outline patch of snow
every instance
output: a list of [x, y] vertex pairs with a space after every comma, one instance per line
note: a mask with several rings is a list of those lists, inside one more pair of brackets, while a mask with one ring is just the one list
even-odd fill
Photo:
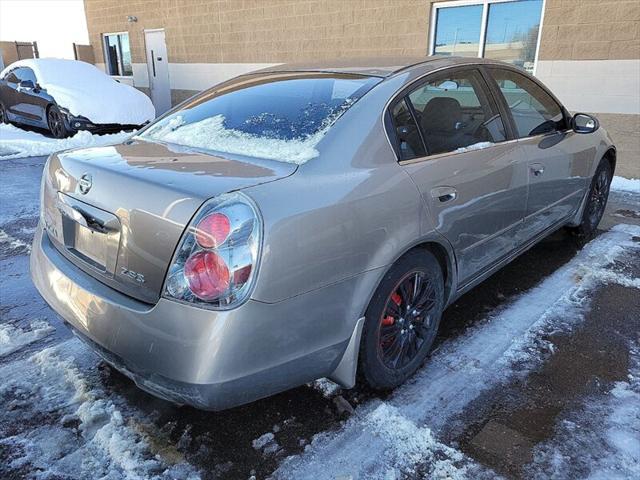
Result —
[[121, 143], [131, 136], [133, 132], [122, 132], [114, 134], [98, 135], [82, 130], [72, 137], [63, 139], [50, 138], [35, 132], [20, 129], [12, 125], [0, 124], [0, 160], [7, 159], [49, 155], [64, 150], [76, 148], [110, 145]]
[[331, 398], [337, 394], [341, 390], [341, 386], [325, 378], [321, 378], [316, 380], [308, 385], [322, 393], [325, 398]]
[[10, 250], [28, 254], [31, 252], [31, 245], [19, 239], [13, 237], [6, 233], [4, 230], [0, 229], [0, 245], [6, 245]]
[[527, 468], [528, 478], [542, 479], [551, 478], [617, 479], [640, 478], [640, 348], [636, 345], [630, 345], [630, 368], [627, 382], [617, 382], [607, 396], [595, 396], [587, 398], [581, 410], [573, 413], [557, 425], [553, 439], [536, 447], [533, 461]]
[[254, 449], [262, 452], [267, 455], [271, 454], [275, 454], [281, 448], [275, 439], [275, 435], [271, 432], [267, 432], [251, 442]]
[[15, 361], [0, 367], [0, 400], [4, 409], [5, 425], [13, 425], [9, 435], [0, 429], [0, 446], [4, 451], [5, 468], [46, 473], [45, 478], [59, 478], [198, 479], [200, 474], [185, 462], [163, 456], [162, 451], [153, 451], [150, 444], [135, 426], [142, 416], [135, 413], [127, 415], [103, 391], [87, 381], [76, 365], [75, 358], [92, 354], [76, 339], [71, 339], [57, 346], [43, 350], [24, 360]]
[[233, 129], [229, 129], [224, 126], [225, 119], [223, 115], [217, 115], [192, 123], [186, 123], [183, 117], [178, 115], [165, 124], [160, 123], [145, 132], [142, 137], [194, 148], [199, 148], [211, 151], [243, 155], [251, 157], [269, 159], [298, 164], [302, 164], [318, 156], [319, 152], [315, 147], [325, 135], [329, 127], [325, 127], [313, 134], [300, 139], [281, 139], [255, 135]]
[[27, 345], [47, 336], [50, 333], [55, 330], [49, 323], [43, 320], [32, 321], [28, 330], [24, 330], [18, 327], [13, 326], [9, 324], [0, 324], [0, 358], [18, 350]]
[[[631, 238], [640, 235], [640, 227], [631, 225], [617, 225], [591, 242], [569, 262], [539, 284], [494, 314], [482, 324], [469, 330], [464, 336], [444, 343], [410, 382], [396, 390], [385, 403], [394, 412], [393, 423], [411, 422], [417, 426], [428, 425], [434, 436], [456, 415], [483, 392], [523, 370], [533, 368], [543, 356], [551, 354], [553, 348], [542, 340], [549, 332], [574, 328], [582, 319], [584, 309], [588, 307], [591, 290], [601, 283], [602, 271], [611, 267], [613, 261], [623, 256], [637, 255], [640, 245]], [[372, 472], [385, 471], [389, 443], [367, 427], [372, 423], [366, 420], [371, 408], [370, 403], [360, 406], [340, 431], [316, 435], [303, 454], [286, 459], [274, 474], [275, 478], [300, 478], [313, 477], [317, 480], [328, 479], [347, 474], [355, 479], [371, 478]], [[394, 468], [398, 471], [411, 467], [410, 457], [405, 464], [397, 456]]]
[[612, 180], [610, 188], [613, 190], [634, 193], [640, 193], [640, 179], [630, 179], [623, 177], [618, 176], [614, 176]]
[[115, 80], [91, 64], [80, 61], [50, 58], [28, 59], [18, 61], [5, 68], [0, 75], [4, 75], [8, 70], [21, 66], [31, 68], [34, 72], [39, 85], [54, 98], [59, 107], [66, 108], [73, 115], [87, 117], [92, 123], [103, 124], [110, 124], [114, 123], [136, 125], [140, 125], [155, 118], [155, 109], [149, 97], [133, 87]]
[[455, 150], [454, 153], [462, 153], [466, 152], [479, 150], [484, 149], [490, 147], [494, 145], [494, 143], [490, 142], [480, 142], [465, 147], [461, 147]]

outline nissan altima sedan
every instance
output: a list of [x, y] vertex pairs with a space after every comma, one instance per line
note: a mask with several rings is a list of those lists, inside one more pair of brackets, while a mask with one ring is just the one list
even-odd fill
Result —
[[31, 255], [31, 275], [40, 293], [69, 326], [107, 361], [152, 394], [182, 404], [217, 410], [243, 404], [325, 376], [350, 389], [358, 377], [375, 389], [393, 389], [419, 369], [434, 342], [443, 310], [454, 300], [552, 232], [566, 225], [585, 237], [593, 233], [602, 217], [616, 160], [616, 149], [595, 118], [579, 113], [571, 116], [558, 99], [536, 79], [508, 64], [478, 59], [432, 57], [419, 59], [387, 58], [304, 66], [281, 66], [239, 77], [216, 86], [183, 103], [122, 144], [63, 152], [49, 158], [43, 175], [41, 216]]

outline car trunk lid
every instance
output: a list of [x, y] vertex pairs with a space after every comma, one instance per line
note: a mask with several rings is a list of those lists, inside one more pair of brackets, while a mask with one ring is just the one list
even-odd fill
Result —
[[43, 189], [43, 213], [45, 228], [54, 245], [76, 266], [111, 287], [143, 302], [155, 303], [159, 298], [166, 272], [183, 231], [200, 206], [208, 199], [223, 193], [237, 190], [287, 177], [296, 171], [296, 165], [273, 161], [243, 158], [229, 159], [178, 147], [133, 140], [125, 144], [72, 151], [52, 156], [46, 167]]

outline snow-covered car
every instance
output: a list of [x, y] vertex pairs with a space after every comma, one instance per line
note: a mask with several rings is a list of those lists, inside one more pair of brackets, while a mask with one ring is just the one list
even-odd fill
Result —
[[572, 116], [539, 81], [512, 65], [476, 58], [434, 57], [365, 59], [305, 66], [282, 65], [224, 82], [187, 101], [122, 144], [52, 154], [43, 172], [41, 217], [31, 252], [31, 276], [41, 295], [91, 347], [145, 390], [161, 397], [207, 409], [221, 409], [248, 402], [324, 377], [352, 388], [358, 372], [372, 388], [387, 389], [400, 385], [420, 367], [433, 344], [444, 308], [553, 231], [568, 225], [586, 235], [593, 233], [603, 214], [616, 161], [615, 147], [596, 119], [583, 113]]
[[72, 60], [46, 58], [20, 60], [5, 68], [0, 74], [0, 122], [5, 123], [11, 122], [49, 129], [55, 138], [63, 138], [71, 135], [80, 130], [86, 130], [97, 133], [110, 133], [126, 130], [138, 129], [155, 118], [155, 110], [151, 101], [145, 94], [130, 86], [116, 81], [89, 63]]

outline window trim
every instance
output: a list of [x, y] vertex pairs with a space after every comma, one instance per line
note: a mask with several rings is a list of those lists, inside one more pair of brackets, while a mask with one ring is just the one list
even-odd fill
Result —
[[[453, 151], [430, 154], [419, 125], [417, 123], [417, 119], [413, 117], [423, 142], [423, 146], [427, 155], [410, 159], [401, 159], [391, 111], [397, 103], [408, 98], [409, 93], [417, 88], [422, 84], [430, 81], [430, 77], [436, 76], [444, 73], [448, 74], [468, 70], [475, 70], [480, 77], [482, 83], [481, 87], [484, 91], [488, 101], [496, 108], [502, 119], [505, 129], [506, 139], [500, 142], [493, 143], [488, 149], [520, 140], [513, 135], [511, 118], [505, 118], [501, 101], [496, 97], [493, 89], [485, 76], [483, 69], [484, 63], [471, 63], [462, 65], [447, 66], [433, 70], [417, 78], [397, 91], [386, 104], [383, 113], [383, 124], [386, 138], [396, 158], [396, 162], [400, 165], [405, 165], [427, 161], [445, 156], [463, 154], [469, 152], [459, 152]], [[413, 116], [413, 104], [408, 103]]]
[[[436, 2], [431, 4], [429, 24], [428, 49], [427, 54], [431, 56], [435, 55], [435, 46], [437, 18], [438, 10], [454, 7], [480, 5], [483, 7], [481, 21], [478, 53], [477, 58], [484, 58], [489, 8], [490, 4], [516, 2], [521, 0], [448, 0], [450, 1]], [[534, 58], [534, 65], [532, 74], [535, 75], [537, 70], [541, 40], [547, 0], [542, 0], [541, 14]]]
[[129, 48], [131, 48], [130, 39], [130, 33], [127, 31], [119, 31], [117, 32], [109, 32], [101, 34], [102, 41], [102, 45], [103, 57], [105, 64], [105, 73], [111, 77], [120, 78], [133, 78], [133, 62], [131, 62], [132, 73], [129, 75], [124, 74], [124, 65], [121, 57], [119, 60], [119, 65], [122, 71], [122, 74], [114, 74], [109, 71], [108, 53], [108, 46], [106, 40], [108, 36], [127, 35], [129, 39]]

